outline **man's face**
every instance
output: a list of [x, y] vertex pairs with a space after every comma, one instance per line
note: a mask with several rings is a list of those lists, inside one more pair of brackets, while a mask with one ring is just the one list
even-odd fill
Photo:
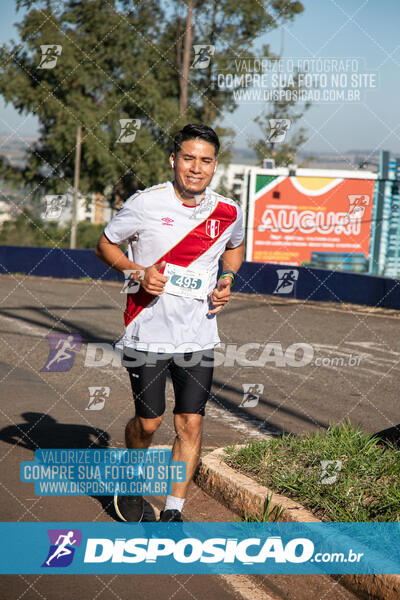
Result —
[[172, 154], [170, 159], [174, 160], [175, 176], [175, 180], [181, 190], [187, 194], [201, 194], [210, 183], [214, 173], [214, 169], [217, 164], [214, 145], [203, 140], [197, 139], [191, 139], [183, 142], [177, 155]]

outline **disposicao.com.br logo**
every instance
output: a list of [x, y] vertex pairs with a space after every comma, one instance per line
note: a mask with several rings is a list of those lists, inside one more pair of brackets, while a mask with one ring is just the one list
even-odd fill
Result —
[[[100, 538], [91, 538], [87, 540], [84, 563], [104, 563], [108, 561], [115, 563], [135, 563], [148, 562], [155, 563], [159, 558], [170, 557], [177, 563], [233, 563], [237, 561], [247, 564], [263, 563], [270, 558], [276, 562], [283, 563], [287, 562], [298, 563], [307, 562], [314, 554], [314, 543], [308, 538], [293, 538], [284, 545], [280, 536], [271, 536], [266, 539], [264, 543], [258, 538], [250, 538], [241, 540], [229, 538], [211, 538], [203, 540], [193, 538], [185, 538], [178, 540], [170, 538], [119, 538], [115, 540]], [[249, 555], [247, 551], [252, 547], [253, 551]]]
[[127, 528], [125, 524], [102, 522], [74, 523], [53, 523], [0, 523], [0, 536], [8, 541], [0, 553], [0, 574], [29, 573], [45, 573], [94, 574], [98, 573], [165, 574], [171, 573], [212, 574], [232, 573], [241, 574], [312, 574], [335, 573], [339, 574], [400, 573], [400, 548], [393, 544], [393, 539], [397, 539], [400, 531], [399, 523], [214, 523], [202, 522], [168, 523], [150, 522], [132, 523]]

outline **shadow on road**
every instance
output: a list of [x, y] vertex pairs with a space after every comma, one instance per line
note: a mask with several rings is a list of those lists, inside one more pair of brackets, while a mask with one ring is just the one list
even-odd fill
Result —
[[[243, 390], [228, 384], [225, 381], [214, 378], [213, 382], [213, 386], [217, 386], [217, 392], [211, 395], [210, 400], [216, 403], [217, 405], [226, 409], [244, 422], [250, 422], [261, 430], [266, 432], [266, 434], [281, 435], [284, 433], [294, 433], [288, 430], [285, 430], [255, 414], [250, 412], [244, 408], [239, 408], [239, 406], [225, 397], [221, 395], [220, 390], [237, 394], [241, 399], [243, 396]], [[259, 406], [263, 405], [270, 408], [294, 417], [308, 424], [316, 425], [327, 430], [329, 424], [315, 418], [311, 418], [297, 410], [283, 406], [279, 403], [260, 397], [259, 402]]]
[[[65, 306], [55, 306], [39, 307], [28, 305], [26, 306], [14, 307], [8, 310], [3, 308], [1, 314], [7, 317], [15, 319], [26, 325], [37, 326], [44, 328], [48, 328], [50, 333], [76, 333], [81, 335], [83, 344], [95, 341], [99, 343], [103, 342], [108, 343], [114, 343], [116, 339], [105, 339], [104, 335], [96, 335], [94, 328], [86, 328], [72, 320], [64, 318], [61, 318], [57, 324], [53, 319], [49, 317], [49, 310], [66, 310]], [[81, 310], [102, 311], [106, 309], [111, 310], [115, 310], [115, 308], [109, 306], [101, 305], [96, 307], [79, 307]], [[36, 313], [37, 318], [29, 317], [23, 312], [29, 311]], [[30, 337], [27, 332], [23, 332], [23, 336]], [[18, 314], [18, 311], [22, 311], [22, 315]]]
[[45, 448], [74, 448], [108, 448], [109, 434], [103, 430], [85, 425], [58, 423], [54, 418], [47, 414], [35, 412], [25, 412], [21, 414], [25, 422], [8, 426], [0, 430], [0, 439], [4, 442], [22, 447], [32, 451]]
[[400, 423], [398, 425], [391, 427], [376, 433], [375, 436], [384, 442], [388, 442], [400, 448]]
[[[6, 443], [24, 448], [33, 452], [40, 449], [104, 449], [109, 447], [109, 434], [104, 430], [85, 425], [70, 424], [57, 422], [53, 417], [45, 413], [33, 412], [25, 412], [21, 415], [25, 422], [7, 426], [0, 430], [0, 440]], [[119, 519], [115, 511], [112, 496], [91, 496], [101, 504], [105, 512], [113, 519], [118, 521]], [[155, 521], [155, 514], [150, 504], [146, 502], [144, 521]]]

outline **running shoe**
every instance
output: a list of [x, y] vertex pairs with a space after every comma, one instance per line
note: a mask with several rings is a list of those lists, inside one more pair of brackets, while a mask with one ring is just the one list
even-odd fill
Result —
[[176, 509], [167, 509], [169, 510], [161, 511], [159, 521], [162, 522], [183, 522], [182, 516], [180, 511]]
[[121, 520], [128, 522], [139, 522], [143, 519], [144, 511], [144, 500], [142, 496], [132, 496], [114, 494], [114, 507], [117, 514]]

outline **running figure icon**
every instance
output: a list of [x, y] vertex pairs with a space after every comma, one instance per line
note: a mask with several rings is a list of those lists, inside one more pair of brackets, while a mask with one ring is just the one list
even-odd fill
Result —
[[206, 45], [198, 44], [193, 46], [193, 48], [195, 55], [191, 68], [198, 69], [204, 69], [208, 67], [210, 63], [211, 59], [214, 54], [215, 50], [215, 46], [211, 45]]
[[72, 366], [74, 361], [75, 353], [79, 351], [81, 346], [81, 336], [78, 334], [50, 334], [47, 336], [50, 346], [50, 351], [48, 359], [41, 371], [66, 371], [73, 367]]
[[57, 63], [58, 58], [61, 54], [62, 50], [62, 46], [53, 44], [53, 45], [49, 44], [45, 44], [40, 46], [42, 54], [39, 65], [38, 65], [37, 69], [51, 69], [55, 67]]
[[298, 278], [299, 272], [297, 269], [285, 270], [287, 269], [278, 269], [277, 273], [279, 281], [275, 290], [273, 293], [276, 294], [287, 294], [291, 293]]
[[56, 558], [57, 559], [67, 555], [72, 554], [72, 550], [66, 546], [70, 545], [74, 545], [78, 541], [73, 539], [74, 532], [69, 530], [68, 534], [60, 535], [55, 543], [57, 545], [57, 549], [55, 551], [48, 559], [45, 564], [49, 566], [51, 561]]

